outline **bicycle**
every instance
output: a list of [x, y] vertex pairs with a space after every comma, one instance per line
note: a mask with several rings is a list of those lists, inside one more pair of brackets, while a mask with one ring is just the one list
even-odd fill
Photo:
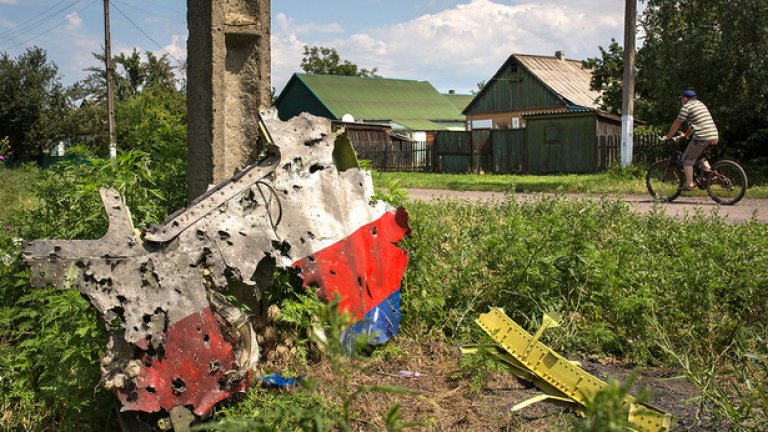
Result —
[[[696, 187], [702, 190], [706, 189], [707, 193], [715, 202], [725, 205], [733, 205], [740, 201], [744, 196], [748, 187], [748, 181], [746, 173], [740, 165], [730, 160], [722, 160], [714, 163], [708, 171], [702, 166], [702, 162], [713, 146], [709, 146], [697, 160], [694, 166], [694, 182]], [[654, 163], [649, 167], [646, 177], [647, 190], [654, 199], [665, 202], [673, 202], [681, 193], [685, 177], [683, 169], [682, 156], [683, 152], [678, 150], [673, 153], [669, 158]], [[678, 136], [672, 139], [677, 142], [682, 136]]]

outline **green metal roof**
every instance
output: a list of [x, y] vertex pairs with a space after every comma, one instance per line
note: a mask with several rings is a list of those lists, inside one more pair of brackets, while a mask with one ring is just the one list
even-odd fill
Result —
[[476, 95], [468, 94], [469, 95], [461, 94], [449, 94], [443, 94], [444, 98], [445, 96], [461, 113], [466, 108]]
[[[329, 75], [295, 74], [276, 101], [279, 110], [284, 105], [293, 105], [288, 110], [298, 112], [296, 105], [303, 105], [303, 110], [313, 112], [310, 108], [318, 102], [338, 120], [348, 113], [352, 115], [356, 120], [374, 122], [395, 122], [411, 130], [447, 130], [433, 121], [464, 121], [464, 116], [449, 100], [438, 92], [429, 82], [421, 81], [380, 78], [369, 78]], [[291, 96], [298, 93], [290, 88], [302, 83], [317, 100], [310, 100], [304, 92], [301, 98]]]

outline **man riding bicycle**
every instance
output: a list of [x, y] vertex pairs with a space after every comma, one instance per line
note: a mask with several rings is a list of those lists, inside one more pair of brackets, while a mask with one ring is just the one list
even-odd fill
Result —
[[[696, 93], [691, 89], [683, 91], [678, 98], [683, 105], [677, 118], [671, 126], [667, 135], [662, 138], [663, 142], [672, 138], [683, 123], [688, 123], [687, 132], [679, 134], [683, 137], [692, 137], [683, 155], [683, 168], [686, 180], [685, 185], [681, 186], [680, 191], [691, 191], [695, 186], [693, 179], [693, 173], [695, 162], [707, 148], [718, 143], [718, 130], [707, 107], [697, 99]], [[709, 170], [711, 165], [704, 159], [702, 165], [703, 169]]]

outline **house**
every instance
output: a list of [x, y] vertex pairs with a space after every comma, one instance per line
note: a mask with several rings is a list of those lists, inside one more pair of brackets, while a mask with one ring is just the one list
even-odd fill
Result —
[[294, 74], [276, 100], [279, 118], [286, 120], [304, 112], [328, 118], [338, 122], [344, 122], [350, 140], [360, 159], [368, 160], [373, 168], [384, 171], [394, 170], [401, 171], [429, 170], [432, 166], [431, 154], [435, 133], [442, 131], [464, 131], [466, 122], [461, 111], [470, 100], [465, 96], [452, 94], [442, 95], [427, 81], [328, 75]]
[[621, 119], [614, 115], [599, 111], [596, 101], [600, 94], [590, 88], [592, 71], [584, 68], [581, 61], [566, 59], [562, 50], [552, 56], [512, 54], [463, 111], [467, 119], [467, 128], [473, 132], [472, 147], [484, 165], [475, 164], [475, 170], [483, 169], [487, 171], [548, 173], [555, 172], [570, 173], [599, 171], [609, 164], [613, 157], [614, 137], [620, 135]]
[[447, 93], [442, 95], [453, 105], [462, 113], [474, 98], [476, 96], [472, 94], [458, 94], [452, 90]]
[[472, 129], [515, 129], [524, 127], [525, 116], [531, 114], [559, 113], [571, 111], [596, 110], [598, 106], [595, 101], [600, 96], [599, 92], [590, 89], [592, 71], [584, 68], [581, 61], [566, 59], [562, 51], [558, 51], [554, 56], [545, 56], [512, 54], [496, 73], [463, 111]]
[[388, 125], [395, 131], [408, 135], [418, 141], [424, 141], [436, 131], [465, 130], [465, 119], [460, 110], [428, 82], [423, 81], [381, 78], [371, 78], [331, 75], [294, 74], [275, 102], [279, 116], [283, 121], [305, 112], [339, 121], [342, 120], [370, 124]]

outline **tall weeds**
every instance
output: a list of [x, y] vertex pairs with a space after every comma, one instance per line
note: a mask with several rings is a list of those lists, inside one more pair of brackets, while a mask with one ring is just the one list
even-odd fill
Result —
[[[501, 306], [516, 321], [533, 330], [545, 312], [559, 312], [565, 325], [545, 335], [546, 341], [565, 353], [600, 358], [611, 357], [637, 364], [683, 365], [708, 402], [702, 408], [715, 409], [728, 424], [760, 425], [766, 411], [765, 364], [768, 335], [768, 296], [764, 296], [768, 274], [768, 226], [755, 222], [731, 226], [715, 214], [694, 213], [683, 220], [671, 219], [658, 210], [639, 216], [618, 200], [582, 201], [557, 197], [524, 202], [511, 196], [503, 202], [478, 204], [446, 201], [435, 204], [409, 203], [413, 237], [403, 242], [411, 257], [403, 284], [403, 331], [408, 336], [438, 338], [454, 344], [479, 341], [483, 334], [472, 321], [491, 306]], [[36, 176], [32, 210], [7, 216], [11, 229], [0, 228], [0, 429], [9, 430], [90, 430], [110, 417], [113, 397], [98, 389], [98, 359], [105, 344], [102, 327], [85, 301], [72, 291], [30, 290], [27, 271], [18, 260], [22, 238], [94, 238], [104, 232], [107, 222], [96, 191], [102, 186], [114, 186], [126, 196], [137, 227], [156, 222], [183, 205], [183, 168], [164, 166], [181, 150], [173, 146], [166, 157], [157, 158], [140, 150], [126, 153], [113, 162], [88, 159], [83, 163], [68, 163]], [[289, 413], [281, 410], [299, 407], [293, 418], [294, 426], [318, 413], [324, 426], [352, 417], [343, 399], [352, 400], [357, 389], [340, 386], [338, 403], [329, 404], [312, 392], [287, 397], [265, 392], [239, 406], [245, 410], [259, 402], [261, 420]], [[398, 412], [393, 410], [390, 417], [396, 425]], [[295, 324], [307, 326], [296, 313]], [[233, 407], [234, 419], [244, 411]]]

